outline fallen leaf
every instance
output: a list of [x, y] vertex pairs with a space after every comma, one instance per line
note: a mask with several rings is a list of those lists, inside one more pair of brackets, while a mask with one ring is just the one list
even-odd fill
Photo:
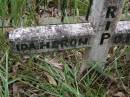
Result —
[[114, 93], [114, 97], [127, 97], [123, 94], [125, 93], [119, 92], [115, 94]]
[[51, 65], [52, 65], [57, 68], [63, 70], [63, 66], [65, 66], [63, 64], [58, 62], [59, 60], [55, 58], [51, 59], [45, 59], [45, 63], [46, 62]]
[[53, 85], [57, 85], [57, 83], [52, 76], [48, 75], [50, 74], [46, 72], [44, 73], [48, 79], [48, 82]]

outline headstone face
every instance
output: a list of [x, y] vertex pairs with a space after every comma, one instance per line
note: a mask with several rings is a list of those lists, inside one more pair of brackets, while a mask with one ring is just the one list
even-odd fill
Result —
[[22, 28], [17, 29], [12, 32], [9, 33], [9, 38], [12, 48], [15, 51], [13, 52], [26, 53], [35, 53], [44, 52], [60, 50], [72, 49], [73, 48], [89, 47], [91, 43], [90, 43], [92, 38], [94, 37], [95, 33], [94, 34], [93, 29], [90, 25], [90, 23], [83, 23], [81, 24], [72, 24], [56, 25], [42, 26], [38, 27]]
[[[96, 33], [93, 32], [93, 28], [91, 27], [89, 23], [82, 23], [80, 24], [72, 24], [58, 25], [54, 25], [37, 27], [19, 28], [9, 33], [9, 38], [12, 48], [15, 52], [22, 52], [20, 53], [32, 52], [36, 53], [39, 52], [43, 52], [59, 50], [64, 50], [73, 48], [92, 47], [93, 49], [93, 44], [92, 44], [96, 36]], [[130, 21], [122, 21], [118, 22], [116, 27], [114, 35], [111, 36], [111, 33], [103, 33], [101, 37], [101, 40], [99, 46], [101, 46], [103, 45], [105, 41], [109, 39], [111, 43], [111, 45], [130, 45]]]
[[90, 51], [89, 56], [89, 60], [92, 61], [105, 62], [107, 57], [108, 51], [111, 45], [111, 38], [114, 34], [117, 22], [119, 18], [122, 11], [123, 1], [124, 0], [93, 0], [93, 3], [90, 18], [89, 16], [89, 21], [92, 25], [94, 28], [94, 30], [96, 34], [96, 36], [94, 40], [92, 45], [92, 49]]
[[130, 45], [130, 21], [121, 21], [117, 23], [117, 26], [115, 32], [115, 36], [114, 34], [111, 38], [112, 45]]

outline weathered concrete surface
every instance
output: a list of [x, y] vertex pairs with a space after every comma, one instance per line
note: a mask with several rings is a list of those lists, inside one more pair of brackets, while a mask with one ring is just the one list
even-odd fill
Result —
[[121, 34], [126, 33], [130, 33], [130, 21], [119, 21], [117, 24], [115, 32], [115, 34], [123, 33]]
[[107, 33], [107, 35], [110, 34], [110, 36], [113, 36], [116, 26], [117, 23], [119, 19], [120, 15], [122, 11], [123, 3], [124, 0], [93, 0], [93, 3], [90, 16], [89, 19], [89, 21], [92, 25], [96, 34], [96, 36], [94, 40], [93, 41], [92, 47], [90, 51], [87, 59], [90, 61], [93, 61], [100, 62], [102, 68], [103, 66], [103, 65], [106, 61], [107, 56], [109, 49], [111, 45], [110, 38], [104, 40], [104, 41], [101, 45], [102, 35]]
[[95, 34], [94, 35], [93, 29], [90, 24], [91, 23], [81, 23], [79, 24], [72, 24], [54, 25], [43, 26], [35, 27], [23, 28], [19, 28], [15, 30], [14, 31], [9, 33], [9, 38], [12, 48], [14, 52], [27, 53], [35, 53], [51, 51], [62, 50], [74, 48], [85, 47], [89, 46], [91, 44], [90, 41]]
[[[73, 48], [92, 47], [92, 42], [89, 41], [95, 41], [93, 40], [96, 35], [97, 34], [93, 32], [93, 28], [91, 27], [89, 23], [82, 23], [80, 24], [71, 24], [55, 25], [41, 26], [37, 27], [19, 28], [9, 33], [9, 38], [12, 48], [15, 52], [26, 53], [35, 53], [53, 51], [60, 50], [64, 50]], [[109, 38], [111, 41], [111, 45], [130, 45], [130, 21], [121, 21], [119, 22], [118, 22], [115, 30], [115, 34]], [[26, 46], [27, 43], [28, 47], [26, 49], [24, 46]], [[22, 49], [20, 46], [22, 45], [23, 46]], [[43, 46], [45, 47], [40, 47]]]
[[117, 26], [115, 31], [115, 35], [114, 35], [110, 38], [112, 38], [111, 41], [113, 42], [110, 42], [114, 45], [130, 45], [130, 21], [121, 21], [117, 23]]
[[[91, 47], [92, 47], [88, 52], [86, 55], [86, 61], [89, 62], [95, 62], [99, 64], [98, 66], [100, 69], [98, 70], [103, 70], [103, 69], [105, 65], [109, 49], [111, 45], [111, 41], [110, 37], [113, 36], [113, 35], [115, 31], [116, 25], [119, 20], [118, 20], [122, 11], [123, 1], [125, 0], [93, 0], [93, 3], [91, 9], [91, 13], [90, 13], [88, 21], [91, 23], [94, 29], [94, 31], [96, 34], [95, 38], [92, 41]], [[87, 64], [83, 64], [81, 67], [81, 73], [86, 69], [88, 68]]]

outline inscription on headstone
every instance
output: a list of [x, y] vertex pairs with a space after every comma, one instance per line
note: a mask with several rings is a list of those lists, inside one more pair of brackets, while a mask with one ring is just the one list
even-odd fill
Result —
[[17, 51], [21, 51], [32, 50], [45, 50], [49, 49], [47, 50], [51, 49], [49, 50], [56, 49], [61, 50], [67, 48], [72, 48], [81, 47], [89, 45], [90, 37], [89, 36], [83, 37], [77, 38], [79, 37], [75, 38], [77, 37], [69, 39], [54, 40], [43, 40], [37, 41], [39, 40], [31, 41], [23, 42], [21, 43], [19, 42], [14, 45], [14, 49]]
[[92, 25], [96, 34], [94, 41], [93, 39], [92, 47], [89, 52], [88, 59], [90, 61], [102, 62], [100, 63], [103, 64], [107, 61], [106, 60], [109, 49], [111, 45], [111, 41], [112, 37], [115, 33], [116, 25], [119, 17], [122, 11], [123, 0], [93, 0], [93, 5], [91, 9], [91, 13], [89, 19], [89, 21]]
[[[92, 42], [89, 41], [93, 41], [94, 37], [96, 37], [96, 33], [93, 32], [93, 28], [92, 30], [91, 27], [88, 27], [88, 29], [84, 29], [84, 27], [87, 27], [88, 23], [85, 24], [68, 24], [75, 26], [80, 25], [80, 26], [77, 30], [78, 33], [74, 32], [76, 31], [76, 29], [72, 30], [64, 30], [62, 31], [66, 33], [59, 32], [62, 30], [62, 27], [58, 29], [57, 34], [54, 29], [53, 29], [51, 33], [49, 31], [48, 33], [44, 32], [46, 27], [43, 26], [41, 31], [40, 28], [40, 27], [32, 29], [30, 28], [23, 28], [17, 29], [12, 32], [9, 33], [9, 36], [10, 44], [12, 48], [15, 52], [19, 52], [24, 53], [33, 51], [34, 53], [41, 52], [53, 51], [58, 50], [64, 50], [74, 48], [91, 47], [92, 47]], [[121, 21], [117, 23], [117, 26], [114, 34], [112, 36], [111, 33], [103, 33], [101, 37], [102, 37], [99, 45], [101, 46], [104, 45], [105, 40], [111, 40], [111, 45], [130, 45], [130, 21]], [[48, 28], [51, 29], [51, 28], [52, 27]], [[87, 26], [82, 26], [85, 25]], [[39, 36], [41, 37], [38, 37]]]
[[88, 47], [90, 47], [91, 41], [95, 34], [93, 31], [93, 29], [90, 24], [91, 23], [82, 23], [80, 24], [71, 24], [57, 25], [43, 26], [39, 27], [21, 28], [17, 29], [12, 32], [10, 32], [9, 37], [10, 43], [14, 52], [19, 52], [23, 53], [32, 52], [45, 52], [50, 51], [63, 50], [75, 48]]

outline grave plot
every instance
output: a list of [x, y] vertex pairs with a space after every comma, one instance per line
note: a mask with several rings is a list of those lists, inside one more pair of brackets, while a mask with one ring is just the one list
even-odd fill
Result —
[[[14, 66], [15, 63], [11, 61], [14, 67], [13, 70], [14, 78], [16, 78], [18, 74], [17, 73], [25, 72], [22, 76], [23, 79], [19, 79], [32, 84], [26, 85], [25, 86], [24, 90], [17, 91], [16, 88], [23, 87], [25, 85], [18, 86], [23, 82], [17, 83], [18, 82], [13, 83], [13, 93], [19, 92], [22, 94], [27, 91], [31, 95], [40, 94], [39, 90], [43, 93], [40, 95], [43, 95], [44, 88], [47, 93], [47, 97], [48, 95], [52, 95], [47, 92], [49, 91], [53, 96], [54, 91], [59, 97], [65, 94], [60, 92], [63, 89], [68, 90], [65, 96], [69, 97], [68, 95], [79, 97], [86, 97], [84, 95], [88, 95], [88, 86], [92, 87], [97, 85], [97, 80], [101, 81], [101, 85], [104, 84], [103, 81], [107, 79], [104, 83], [109, 83], [109, 87], [112, 86], [114, 81], [114, 90], [110, 89], [107, 91], [105, 91], [105, 94], [112, 91], [113, 95], [116, 96], [121, 95], [125, 95], [127, 90], [122, 82], [125, 78], [124, 76], [117, 80], [118, 73], [115, 78], [105, 74], [104, 67], [106, 66], [109, 49], [113, 46], [122, 46], [122, 47], [130, 45], [130, 21], [120, 21], [120, 17], [122, 13], [123, 5], [123, 0], [91, 0], [90, 4], [91, 8], [82, 12], [90, 13], [84, 17], [79, 11], [74, 9], [71, 14], [67, 13], [70, 9], [63, 10], [60, 6], [55, 6], [55, 1], [56, 3], [59, 1], [49, 0], [40, 3], [42, 5], [38, 6], [41, 0], [33, 0], [37, 5], [30, 5], [29, 4], [30, 8], [35, 6], [37, 14], [33, 14], [35, 18], [38, 14], [38, 24], [42, 24], [38, 26], [32, 24], [28, 27], [23, 26], [24, 22], [21, 23], [20, 27], [15, 27], [14, 30], [8, 32], [7, 38], [9, 42], [9, 45], [13, 54], [18, 56], [22, 55], [23, 58], [21, 58], [19, 63]], [[63, 52], [67, 62], [72, 60], [74, 55], [79, 55], [73, 61], [71, 65], [67, 63], [67, 64], [60, 63], [58, 59], [62, 59], [61, 55], [57, 56], [53, 59], [49, 59], [50, 57], [45, 59], [45, 61], [43, 57], [45, 53], [51, 56], [52, 51], [57, 54]], [[78, 48], [83, 49], [81, 48], [89, 49], [87, 55], [85, 51], [85, 57], [80, 53], [74, 50]], [[113, 72], [117, 72], [120, 68], [116, 62]], [[80, 73], [83, 74], [83, 71], [87, 69], [88, 71], [83, 77], [79, 78]], [[128, 73], [129, 69], [126, 64], [122, 64], [126, 66], [122, 71]], [[82, 70], [74, 72], [78, 66], [76, 68], [77, 63]], [[73, 51], [73, 55], [65, 51], [69, 51], [69, 49]], [[76, 19], [77, 18], [76, 22], [72, 21], [68, 22], [68, 20], [72, 20], [72, 18]], [[104, 96], [101, 90], [101, 94], [96, 93], [95, 95], [100, 95]], [[65, 7], [69, 8], [70, 5], [62, 5]], [[34, 89], [33, 93], [30, 93], [30, 89]], [[93, 65], [92, 68], [86, 67], [89, 65]], [[8, 61], [8, 56], [6, 53], [6, 61]], [[47, 80], [50, 85], [46, 87]], [[43, 6], [45, 2], [49, 6]], [[24, 75], [25, 73], [30, 73], [25, 77]], [[31, 54], [31, 59], [27, 56]], [[39, 83], [45, 81], [45, 84]], [[80, 63], [79, 60], [81, 60], [83, 64]], [[82, 95], [82, 88], [83, 90], [83, 96]], [[100, 73], [102, 77], [99, 77]], [[79, 18], [82, 16], [83, 19]], [[92, 63], [94, 64], [89, 64], [89, 62]], [[127, 81], [129, 85], [129, 81], [127, 80]], [[115, 84], [117, 86], [115, 89]], [[92, 92], [91, 97], [94, 92]], [[55, 21], [51, 21], [55, 19]], [[81, 92], [79, 91], [81, 88]], [[77, 20], [80, 19], [80, 21]], [[117, 74], [113, 73], [111, 74]]]

